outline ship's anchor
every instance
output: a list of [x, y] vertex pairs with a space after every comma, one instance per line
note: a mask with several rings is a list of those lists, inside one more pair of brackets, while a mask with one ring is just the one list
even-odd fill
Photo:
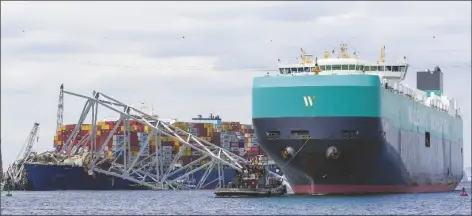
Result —
[[326, 151], [326, 156], [328, 159], [332, 159], [336, 160], [338, 159], [340, 155], [340, 151], [334, 146], [330, 146]]
[[294, 149], [291, 147], [286, 147], [286, 148], [282, 150], [282, 156], [284, 160], [290, 159], [290, 158], [294, 156]]

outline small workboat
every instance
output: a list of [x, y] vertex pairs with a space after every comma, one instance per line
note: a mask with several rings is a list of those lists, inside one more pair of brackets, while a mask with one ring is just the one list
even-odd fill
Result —
[[269, 177], [269, 171], [267, 166], [262, 166], [255, 162], [244, 166], [242, 172], [236, 171], [236, 174], [232, 181], [228, 183], [227, 187], [221, 187], [216, 189], [215, 193], [217, 197], [265, 197], [282, 196], [287, 194], [287, 189], [285, 184], [283, 184], [283, 179], [279, 177]]

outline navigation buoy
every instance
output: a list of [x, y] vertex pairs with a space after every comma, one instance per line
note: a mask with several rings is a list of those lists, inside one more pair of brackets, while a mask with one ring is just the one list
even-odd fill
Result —
[[460, 195], [461, 196], [468, 196], [468, 195], [464, 187], [463, 186], [462, 191]]

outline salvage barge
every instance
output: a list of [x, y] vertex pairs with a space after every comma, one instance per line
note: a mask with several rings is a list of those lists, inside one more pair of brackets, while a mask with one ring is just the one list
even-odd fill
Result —
[[242, 172], [236, 171], [236, 174], [232, 181], [228, 183], [227, 188], [217, 188], [215, 192], [216, 197], [262, 197], [281, 196], [287, 194], [287, 189], [283, 182], [282, 178], [273, 177], [269, 177], [269, 172], [267, 167], [259, 165], [256, 163], [244, 166]]

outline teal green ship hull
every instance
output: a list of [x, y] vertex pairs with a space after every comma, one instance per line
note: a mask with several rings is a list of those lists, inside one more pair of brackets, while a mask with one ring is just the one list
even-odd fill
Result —
[[[398, 93], [381, 85], [379, 77], [374, 75], [322, 75], [318, 76], [289, 76], [259, 77], [254, 79], [253, 88], [252, 109], [253, 123], [261, 146], [285, 173], [289, 182], [296, 193], [310, 194], [321, 193], [381, 193], [442, 191], [453, 190], [463, 176], [462, 129], [462, 120], [458, 117], [424, 105], [407, 96]], [[281, 153], [290, 146], [295, 152], [288, 159]], [[337, 157], [327, 156], [334, 146], [338, 152]], [[307, 136], [297, 137], [297, 132], [303, 132]]]

